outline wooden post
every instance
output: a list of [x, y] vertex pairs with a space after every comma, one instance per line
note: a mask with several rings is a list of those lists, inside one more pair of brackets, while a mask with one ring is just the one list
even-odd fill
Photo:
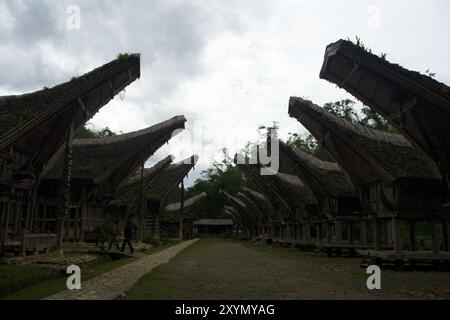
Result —
[[180, 195], [180, 208], [179, 227], [179, 239], [180, 241], [183, 240], [183, 227], [184, 209], [184, 190], [185, 192], [184, 185], [184, 178], [181, 182]]
[[392, 233], [393, 245], [395, 253], [400, 254], [402, 251], [402, 246], [400, 229], [401, 222], [400, 224], [400, 219], [396, 218], [393, 218], [392, 220], [391, 227]]
[[373, 234], [374, 250], [379, 251], [381, 250], [381, 222], [379, 219], [375, 218], [371, 221], [373, 221]]
[[442, 225], [443, 243], [444, 251], [450, 251], [449, 246], [449, 234], [448, 225], [448, 221], [449, 220], [445, 219], [443, 220], [442, 221]]
[[350, 244], [353, 244], [354, 242], [354, 226], [352, 221], [348, 221], [347, 223], [348, 227], [348, 239]]
[[342, 228], [341, 221], [340, 221], [337, 219], [335, 219], [335, 241], [337, 245], [341, 245], [342, 241]]
[[330, 223], [327, 221], [326, 223], [325, 221], [326, 232], [327, 244], [331, 244], [332, 240], [332, 232]]
[[318, 243], [321, 243], [322, 238], [321, 240], [321, 238], [320, 225], [318, 224], [316, 224], [316, 238]]
[[72, 118], [69, 128], [67, 130], [67, 139], [65, 147], [65, 155], [64, 168], [62, 180], [62, 191], [59, 209], [57, 215], [57, 233], [56, 248], [62, 254], [63, 241], [64, 235], [64, 222], [69, 215], [70, 193], [71, 165], [72, 167], [72, 145], [74, 129], [74, 119]]
[[0, 252], [0, 256], [3, 256], [4, 252], [4, 245], [6, 241], [7, 237], [8, 228], [9, 222], [9, 212], [10, 202], [8, 201], [2, 203], [2, 214], [4, 217], [4, 224], [3, 229], [1, 235]]
[[414, 220], [410, 220], [409, 223], [409, 240], [410, 250], [412, 251], [416, 251], [416, 221]]
[[432, 250], [433, 254], [439, 254], [440, 252], [440, 243], [438, 235], [437, 225], [437, 221], [436, 220], [432, 220], [431, 225], [432, 223]]
[[367, 244], [367, 229], [366, 220], [362, 219], [360, 225], [360, 245], [362, 246], [366, 246]]

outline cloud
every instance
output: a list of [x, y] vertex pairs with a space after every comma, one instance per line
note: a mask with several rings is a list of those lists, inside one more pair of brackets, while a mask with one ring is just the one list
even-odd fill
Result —
[[[188, 120], [187, 129], [150, 159], [149, 165], [169, 153], [177, 154], [177, 161], [194, 153], [200, 154], [198, 169], [190, 178], [191, 183], [219, 154], [219, 150], [226, 145], [231, 154], [244, 147], [245, 143], [258, 138], [257, 128], [261, 124], [280, 123], [280, 136], [285, 138], [289, 132], [305, 132], [304, 128], [287, 114], [287, 104], [290, 95], [307, 97], [319, 104], [353, 97], [318, 77], [326, 45], [341, 38], [358, 36], [376, 53], [386, 52], [388, 60], [422, 72], [429, 69], [437, 74], [436, 79], [450, 83], [450, 63], [447, 57], [450, 45], [446, 32], [450, 24], [446, 16], [450, 6], [446, 0], [397, 2], [376, 0], [366, 1], [300, 1], [288, 0], [210, 1], [182, 0], [86, 1], [14, 1], [0, 3], [0, 57], [3, 63], [0, 72], [0, 94], [30, 91], [53, 85], [90, 70], [112, 59], [120, 52], [141, 52], [141, 79], [129, 86], [123, 100], [116, 98], [92, 119], [92, 125], [99, 128], [107, 126], [118, 132], [135, 131], [183, 113]], [[69, 30], [66, 26], [68, 5], [78, 5], [81, 13], [81, 29]]]

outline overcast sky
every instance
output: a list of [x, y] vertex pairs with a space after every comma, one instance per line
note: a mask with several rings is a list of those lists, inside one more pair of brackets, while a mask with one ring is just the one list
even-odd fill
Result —
[[280, 136], [286, 139], [288, 132], [304, 133], [305, 129], [287, 114], [288, 98], [293, 95], [306, 97], [319, 104], [351, 97], [346, 92], [318, 77], [326, 45], [341, 38], [354, 38], [357, 34], [374, 53], [387, 53], [387, 60], [424, 73], [428, 69], [436, 73], [436, 80], [450, 84], [450, 69], [449, 60], [450, 2], [445, 0], [364, 1], [358, 0], [335, 1], [227, 0], [188, 1], [170, 0], [121, 1], [117, 0], [79, 1], [20, 1], [0, 0], [0, 95], [23, 93], [54, 85], [86, 72], [113, 59], [121, 52], [141, 52], [141, 78], [127, 88], [123, 99], [116, 98], [101, 110], [89, 123], [97, 129], [107, 126], [118, 132], [134, 131], [182, 114], [187, 118], [187, 130], [175, 137], [148, 162], [148, 166], [170, 153], [180, 160], [196, 152], [200, 157], [196, 171], [190, 174], [188, 185], [210, 164], [221, 148], [225, 146], [233, 153], [244, 147], [245, 143], [257, 139], [257, 129], [260, 124], [268, 125], [275, 121], [280, 122]]

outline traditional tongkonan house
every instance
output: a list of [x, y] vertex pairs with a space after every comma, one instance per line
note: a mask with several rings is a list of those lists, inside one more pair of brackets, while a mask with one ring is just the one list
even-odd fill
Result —
[[271, 220], [274, 231], [274, 238], [280, 242], [287, 242], [291, 243], [295, 240], [300, 240], [302, 234], [306, 234], [301, 232], [301, 223], [305, 222], [305, 218], [310, 216], [309, 210], [311, 205], [315, 207], [315, 200], [311, 192], [300, 180], [297, 176], [279, 172], [268, 175], [261, 174], [261, 165], [251, 163], [250, 159], [236, 155], [235, 160], [237, 165], [242, 171], [253, 183], [258, 189], [262, 193], [269, 199], [274, 210], [276, 218]]
[[402, 242], [400, 230], [401, 221], [407, 221], [410, 229], [409, 246], [413, 251], [416, 247], [416, 221], [431, 221], [433, 240], [433, 252], [438, 253], [440, 247], [436, 221], [442, 221], [444, 240], [444, 248], [448, 249], [448, 224], [446, 219], [439, 210], [442, 197], [442, 187], [439, 173], [433, 172], [423, 154], [419, 152], [401, 135], [388, 133], [363, 126], [338, 117], [304, 99], [291, 97], [290, 101], [289, 110], [290, 115], [298, 119], [324, 146], [338, 163], [349, 175], [353, 183], [358, 189], [361, 203], [365, 212], [374, 218], [374, 243], [376, 251], [381, 249], [379, 221], [391, 221], [392, 239], [395, 252], [400, 253], [402, 249]]
[[[97, 225], [105, 221], [105, 208], [125, 179], [134, 173], [139, 168], [143, 168], [144, 162], [177, 133], [184, 128], [185, 116], [178, 116], [145, 129], [125, 134], [95, 139], [75, 139], [73, 143], [70, 198], [70, 213], [64, 224], [64, 241], [82, 241], [89, 240], [89, 235]], [[58, 201], [57, 190], [61, 188], [61, 176], [64, 169], [64, 157], [60, 156], [51, 168], [43, 174], [38, 193], [39, 205], [36, 215], [37, 224], [44, 230], [54, 230], [54, 224]]]
[[233, 226], [232, 235], [236, 237], [240, 237], [242, 232], [242, 221], [239, 214], [234, 207], [229, 205], [224, 205], [224, 210], [225, 214], [230, 215], [233, 222]]
[[68, 216], [68, 198], [70, 182], [70, 168], [73, 133], [114, 97], [118, 93], [140, 76], [140, 58], [138, 54], [120, 56], [116, 60], [63, 84], [32, 93], [21, 95], [0, 97], [0, 199], [0, 256], [5, 250], [22, 251], [61, 248], [62, 235], [42, 233], [36, 221], [36, 197], [41, 175], [46, 166], [51, 164], [61, 153], [65, 156], [63, 186], [59, 191], [60, 199], [57, 217], [62, 218]]
[[200, 193], [187, 199], [184, 199], [184, 186], [182, 183], [179, 191], [180, 201], [171, 203], [166, 206], [164, 214], [161, 219], [161, 231], [165, 233], [169, 239], [178, 237], [179, 241], [190, 237], [192, 233], [193, 221], [198, 218], [191, 212], [195, 209], [195, 205], [200, 200], [207, 196], [205, 192]]
[[[108, 208], [106, 210], [112, 222], [122, 228], [124, 227], [127, 220], [130, 219], [137, 221], [137, 225], [144, 225], [145, 209], [146, 204], [145, 195], [147, 191], [151, 186], [169, 166], [172, 162], [172, 156], [169, 155], [150, 168], [145, 169], [142, 177], [142, 168], [132, 176], [126, 179], [123, 184], [121, 184], [114, 196], [113, 200], [109, 202]], [[141, 241], [143, 237], [143, 231], [138, 229], [137, 240]]]
[[177, 163], [171, 165], [163, 171], [161, 175], [150, 185], [145, 194], [145, 215], [143, 220], [139, 227], [142, 234], [142, 239], [151, 238], [160, 239], [160, 220], [166, 209], [169, 195], [176, 189], [188, 174], [190, 170], [194, 167], [198, 160], [198, 155], [192, 155], [192, 156]]
[[248, 205], [252, 205], [254, 212], [256, 212], [258, 219], [259, 229], [259, 233], [264, 238], [269, 239], [271, 233], [270, 212], [273, 212], [273, 209], [268, 199], [262, 194], [250, 188], [244, 187], [242, 193], [246, 196], [245, 199], [247, 201]]
[[257, 214], [253, 210], [254, 208], [244, 201], [242, 199], [242, 193], [240, 197], [234, 196], [230, 194], [223, 190], [221, 191], [227, 198], [229, 203], [235, 210], [235, 211], [239, 217], [239, 221], [241, 222], [241, 230], [242, 232], [241, 237], [251, 239], [258, 236], [258, 218]]
[[[405, 69], [396, 64], [389, 63], [386, 59], [379, 57], [348, 41], [340, 40], [327, 46], [323, 65], [319, 76], [333, 83], [344, 89], [385, 118], [396, 128], [415, 146], [425, 153], [431, 160], [431, 170], [437, 164], [442, 174], [446, 179], [447, 189], [450, 185], [450, 91], [448, 86], [420, 73]], [[446, 201], [450, 201], [449, 196]]]
[[306, 186], [311, 189], [314, 195], [317, 200], [319, 221], [322, 219], [325, 231], [321, 233], [320, 226], [318, 231], [320, 240], [325, 234], [326, 244], [330, 246], [334, 238], [334, 243], [338, 248], [344, 248], [343, 235], [346, 235], [347, 244], [344, 246], [349, 248], [353, 246], [355, 229], [355, 222], [360, 223], [360, 233], [361, 245], [365, 245], [365, 222], [361, 218], [361, 211], [362, 211], [356, 191], [345, 172], [335, 163], [323, 161], [301, 150], [280, 141], [280, 157], [290, 158], [292, 174], [297, 175]]

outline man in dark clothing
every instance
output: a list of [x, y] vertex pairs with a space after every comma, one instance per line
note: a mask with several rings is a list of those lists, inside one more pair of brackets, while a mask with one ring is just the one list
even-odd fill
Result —
[[133, 237], [134, 233], [137, 228], [130, 220], [128, 220], [125, 227], [124, 232], [124, 240], [123, 240], [121, 248], [121, 252], [124, 252], [125, 250], [126, 245], [128, 244], [129, 247], [132, 254], [134, 253], [134, 250], [132, 244]]

